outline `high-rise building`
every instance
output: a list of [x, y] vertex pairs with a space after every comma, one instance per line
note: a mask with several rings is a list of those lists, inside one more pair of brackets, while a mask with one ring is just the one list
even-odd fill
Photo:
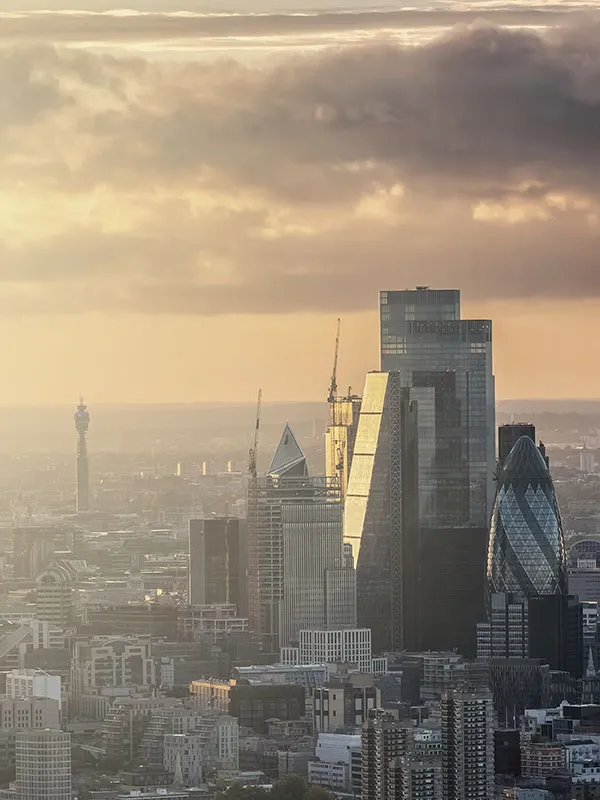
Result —
[[74, 417], [77, 434], [77, 475], [76, 498], [76, 510], [79, 512], [89, 511], [89, 470], [87, 440], [87, 436], [90, 420], [90, 416], [87, 407], [81, 398]]
[[442, 787], [442, 773], [441, 760], [437, 757], [428, 757], [409, 755], [396, 758], [393, 763], [391, 791], [388, 796], [397, 800], [443, 800]]
[[536, 439], [536, 430], [534, 425], [530, 423], [510, 423], [499, 426], [498, 431], [498, 456], [499, 468], [503, 467], [510, 452], [517, 441], [522, 436], [526, 436], [530, 438], [535, 445]]
[[396, 780], [397, 759], [409, 755], [411, 740], [411, 729], [409, 725], [398, 721], [392, 714], [379, 709], [374, 709], [369, 714], [367, 721], [362, 730], [361, 752], [362, 768], [362, 800], [389, 800], [393, 797], [402, 796], [392, 792]]
[[245, 561], [245, 547], [243, 521], [236, 517], [211, 517], [213, 518], [189, 520], [189, 573], [188, 600], [191, 605], [220, 604], [234, 604], [242, 617], [246, 609], [247, 573]]
[[492, 373], [492, 325], [490, 320], [461, 320], [459, 290], [437, 290], [418, 286], [416, 290], [380, 292], [381, 370], [397, 372], [400, 385], [407, 390], [411, 402], [416, 401], [418, 412], [419, 573], [421, 589], [418, 616], [421, 641], [420, 649], [457, 649], [466, 656], [475, 656], [475, 628], [484, 611], [484, 568], [492, 503], [495, 456], [494, 429], [494, 377]]
[[472, 526], [486, 528], [489, 522], [493, 497], [493, 474], [495, 458], [494, 427], [494, 378], [492, 372], [492, 324], [490, 320], [465, 320], [460, 318], [460, 290], [418, 289], [380, 292], [381, 369], [399, 371], [401, 385], [410, 388], [410, 398], [419, 402], [419, 484], [421, 525], [437, 529]]
[[516, 441], [500, 470], [497, 493], [491, 521], [487, 567], [488, 593], [507, 593], [518, 599], [565, 593], [567, 573], [564, 536], [559, 508], [544, 452], [539, 449], [527, 434]]
[[446, 800], [489, 800], [493, 797], [494, 781], [494, 717], [492, 693], [485, 691], [476, 691], [466, 685], [446, 692], [442, 696], [441, 712], [442, 716], [442, 757], [443, 795]]
[[46, 729], [19, 732], [16, 737], [16, 787], [18, 800], [71, 800], [71, 747], [70, 734], [59, 730]]
[[249, 616], [252, 629], [261, 635], [266, 652], [279, 653], [280, 644], [287, 645], [297, 640], [300, 629], [326, 627], [329, 607], [340, 628], [340, 619], [344, 617], [340, 604], [345, 597], [347, 617], [344, 627], [355, 627], [355, 609], [351, 607], [353, 574], [348, 569], [343, 547], [342, 513], [338, 480], [323, 477], [309, 478], [305, 457], [290, 428], [286, 426], [266, 477], [252, 481], [248, 499]]
[[339, 479], [340, 488], [343, 502], [346, 496], [353, 455], [361, 405], [361, 397], [349, 393], [346, 397], [333, 397], [329, 404], [329, 422], [325, 437], [326, 477]]
[[371, 372], [367, 374], [345, 506], [344, 539], [351, 545], [356, 562], [357, 584], [357, 625], [372, 628], [373, 651], [379, 653], [388, 650], [419, 649], [419, 592], [418, 447], [417, 406], [409, 398], [409, 390], [402, 387], [399, 372]]

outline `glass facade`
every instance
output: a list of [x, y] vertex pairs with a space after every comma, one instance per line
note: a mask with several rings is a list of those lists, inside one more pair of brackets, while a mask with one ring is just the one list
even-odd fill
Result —
[[417, 648], [419, 598], [418, 593], [418, 428], [416, 403], [410, 400], [408, 389], [402, 387], [398, 372], [372, 372], [367, 375], [346, 499], [344, 522], [344, 540], [352, 546], [356, 564], [358, 626], [372, 629], [373, 651], [377, 653], [392, 649]]
[[432, 527], [488, 526], [493, 499], [493, 475], [495, 460], [494, 425], [494, 380], [492, 372], [492, 325], [490, 320], [464, 320], [460, 318], [460, 292], [456, 290], [434, 290], [421, 286], [415, 290], [380, 292], [381, 369], [398, 371], [402, 386], [409, 388], [411, 399], [417, 401], [419, 412], [419, 491], [421, 524]]
[[522, 436], [517, 441], [506, 460], [499, 477], [499, 484], [491, 521], [487, 571], [489, 593], [510, 593], [518, 600], [543, 595], [562, 594], [566, 592], [566, 566], [564, 537], [559, 508], [546, 460], [529, 436]]

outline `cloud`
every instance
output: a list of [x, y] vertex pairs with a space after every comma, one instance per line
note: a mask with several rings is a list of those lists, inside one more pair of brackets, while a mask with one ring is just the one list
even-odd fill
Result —
[[372, 306], [376, 288], [423, 284], [462, 286], [468, 296], [482, 298], [599, 296], [600, 138], [600, 24], [593, 20], [541, 33], [509, 30], [483, 23], [459, 27], [427, 45], [406, 50], [386, 42], [290, 57], [284, 62], [257, 68], [232, 61], [167, 63], [39, 47], [0, 50], [0, 86], [7, 89], [0, 112], [0, 128], [5, 144], [0, 161], [0, 306], [5, 314], [102, 310], [210, 315], [308, 310], [358, 310]]

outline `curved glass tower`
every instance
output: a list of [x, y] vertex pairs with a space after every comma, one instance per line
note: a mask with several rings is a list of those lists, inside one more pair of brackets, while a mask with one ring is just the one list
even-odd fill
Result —
[[489, 593], [511, 593], [515, 599], [522, 600], [536, 596], [566, 593], [566, 566], [564, 537], [560, 513], [552, 481], [545, 458], [529, 436], [521, 436], [515, 443], [502, 468], [492, 515], [487, 568]]

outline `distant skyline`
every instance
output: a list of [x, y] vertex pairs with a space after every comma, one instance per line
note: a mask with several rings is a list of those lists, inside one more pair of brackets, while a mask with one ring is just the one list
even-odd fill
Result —
[[[52, 13], [65, 5], [57, 0], [42, 14], [25, 11], [45, 6], [33, 0], [13, 0], [11, 12], [0, 12], [0, 137], [0, 333], [3, 343], [1, 405], [74, 403], [82, 392], [88, 402], [252, 402], [260, 385], [267, 401], [320, 400], [327, 395], [337, 315], [343, 318], [338, 382], [361, 393], [366, 371], [378, 368], [377, 291], [425, 285], [462, 289], [465, 316], [493, 318], [496, 398], [600, 398], [600, 285], [597, 254], [600, 203], [598, 75], [600, 71], [600, 22], [576, 15], [554, 28], [558, 13], [575, 5], [428, 2], [428, 13], [349, 2], [262, 2], [249, 14], [238, 13], [234, 2], [199, 6], [138, 0], [132, 13], [90, 14], [89, 9], [119, 5], [90, 0], [69, 13]], [[493, 26], [511, 16], [540, 30]], [[488, 18], [449, 29], [466, 14]], [[44, 37], [58, 43], [56, 49], [40, 46]]]

